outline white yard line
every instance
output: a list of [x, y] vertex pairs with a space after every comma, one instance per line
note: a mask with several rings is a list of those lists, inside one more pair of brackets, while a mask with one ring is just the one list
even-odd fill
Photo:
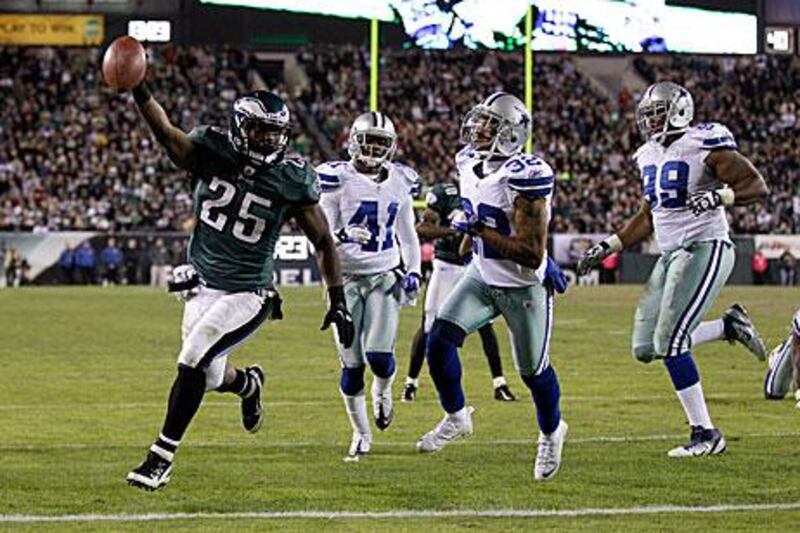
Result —
[[[194, 441], [187, 443], [187, 446], [198, 448], [224, 448], [257, 447], [279, 448], [284, 447], [339, 447], [344, 448], [349, 445], [349, 441], [257, 441], [253, 440], [239, 441]], [[0, 444], [0, 451], [30, 451], [75, 450], [106, 450], [126, 448], [142, 448], [142, 442], [134, 443], [106, 443], [102, 444], [84, 443], [24, 444]], [[605, 444], [621, 444], [635, 442], [645, 442], [685, 439], [686, 434], [650, 434], [648, 435], [637, 435], [599, 436], [571, 438], [567, 441], [569, 445], [590, 444], [596, 443]], [[491, 446], [506, 445], [510, 446], [535, 445], [536, 439], [480, 439], [472, 438], [453, 442], [451, 445], [457, 446], [468, 445]], [[728, 438], [749, 439], [795, 439], [800, 437], [800, 431], [793, 432], [762, 432], [742, 434], [728, 433]], [[407, 441], [403, 442], [374, 442], [373, 447], [377, 449], [384, 448], [401, 448], [414, 449], [414, 442]]]
[[542, 510], [504, 509], [427, 510], [400, 510], [379, 512], [359, 511], [332, 511], [318, 510], [274, 512], [266, 511], [262, 512], [180, 513], [115, 514], [39, 515], [0, 515], [0, 523], [87, 522], [143, 522], [177, 520], [220, 519], [252, 519], [263, 520], [286, 519], [384, 519], [481, 517], [488, 518], [525, 518], [610, 516], [633, 515], [716, 513], [786, 511], [800, 510], [800, 502], [788, 503], [744, 504], [723, 504], [704, 506], [677, 506], [673, 505], [620, 508], [587, 508]]
[[[85, 409], [120, 410], [148, 408], [164, 409], [165, 402], [151, 402], [107, 403], [98, 402], [96, 403], [25, 404], [10, 404], [0, 405], [0, 411], [65, 410]], [[674, 400], [675, 394], [653, 394], [649, 395], [615, 396], [571, 396], [567, 395], [561, 397], [561, 402], [599, 402], [603, 401], [626, 402], [665, 400]], [[287, 400], [267, 401], [263, 402], [266, 407], [295, 407], [338, 404], [336, 399], [332, 398], [328, 400]], [[724, 393], [706, 395], [710, 401], [723, 399], [760, 400], [764, 397], [759, 389], [750, 394]], [[235, 400], [229, 401], [208, 401], [203, 403], [201, 407], [239, 407], [239, 402]], [[414, 404], [438, 404], [438, 400], [432, 399], [417, 399]]]

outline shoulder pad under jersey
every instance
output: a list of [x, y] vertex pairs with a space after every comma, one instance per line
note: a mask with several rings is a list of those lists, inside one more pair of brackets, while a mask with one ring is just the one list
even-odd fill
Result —
[[322, 163], [316, 167], [322, 193], [331, 192], [339, 189], [342, 183], [345, 170], [347, 165], [347, 161], [334, 161]]
[[687, 134], [694, 143], [696, 143], [698, 148], [702, 150], [729, 149], [734, 150], [739, 148], [732, 133], [725, 125], [714, 122], [700, 124], [689, 129]]
[[402, 177], [408, 185], [409, 189], [409, 193], [413, 196], [418, 196], [421, 192], [421, 181], [417, 172], [409, 166], [399, 162], [391, 162], [392, 166], [396, 173]]
[[511, 158], [503, 165], [502, 170], [506, 177], [509, 188], [521, 195], [532, 198], [543, 197], [552, 194], [555, 180], [553, 171], [549, 164], [537, 156], [521, 154]]

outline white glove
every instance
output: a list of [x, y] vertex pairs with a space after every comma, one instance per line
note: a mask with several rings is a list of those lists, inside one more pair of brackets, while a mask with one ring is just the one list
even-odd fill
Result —
[[[191, 264], [183, 264], [177, 266], [172, 269], [168, 282], [169, 285], [176, 284], [182, 284], [190, 282], [194, 278], [198, 276], [196, 271]], [[174, 292], [175, 296], [182, 301], [188, 301], [199, 293], [200, 287], [200, 283], [198, 285], [192, 288]]]
[[339, 230], [335, 235], [341, 243], [349, 243], [366, 244], [372, 240], [373, 235], [366, 227], [357, 225], [350, 225]]

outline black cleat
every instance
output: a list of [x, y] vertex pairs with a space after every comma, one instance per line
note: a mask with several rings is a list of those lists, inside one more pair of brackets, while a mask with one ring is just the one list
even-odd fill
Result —
[[504, 384], [499, 386], [494, 389], [494, 399], [498, 401], [511, 402], [516, 401], [516, 397], [514, 395], [510, 390], [507, 384]]
[[377, 428], [382, 431], [389, 427], [389, 426], [393, 420], [393, 411], [391, 403], [385, 401], [386, 397], [384, 397], [384, 401], [377, 404], [374, 410], [374, 420]]
[[170, 476], [172, 469], [172, 463], [154, 452], [150, 451], [143, 463], [128, 474], [126, 480], [130, 486], [149, 491], [155, 491], [160, 489], [167, 485], [170, 480]]
[[744, 346], [760, 361], [766, 360], [767, 356], [767, 350], [759, 332], [750, 318], [748, 312], [742, 305], [735, 303], [723, 313], [722, 318], [724, 326], [725, 337], [731, 344], [738, 342]]
[[264, 373], [262, 368], [258, 365], [253, 365], [245, 369], [253, 389], [248, 397], [242, 398], [241, 403], [242, 424], [246, 431], [250, 433], [257, 433], [263, 424], [264, 415], [261, 396], [264, 380]]
[[415, 401], [417, 392], [417, 386], [412, 383], [406, 383], [402, 393], [401, 400], [403, 402], [411, 402]]

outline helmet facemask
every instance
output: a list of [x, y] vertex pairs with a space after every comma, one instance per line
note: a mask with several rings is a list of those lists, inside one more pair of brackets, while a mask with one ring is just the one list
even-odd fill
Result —
[[667, 135], [685, 132], [693, 120], [694, 106], [690, 93], [684, 88], [670, 82], [664, 82], [651, 86], [637, 107], [636, 112], [636, 123], [641, 133], [649, 140], [653, 140], [657, 142], [663, 142]]
[[[510, 157], [520, 152], [527, 137], [513, 125], [510, 121], [482, 105], [478, 105], [469, 112], [462, 123], [460, 134], [461, 142], [471, 147], [481, 157], [487, 159], [497, 156]], [[521, 125], [523, 129], [528, 125]]]
[[353, 160], [370, 169], [378, 169], [392, 159], [397, 148], [396, 141], [396, 135], [380, 129], [373, 129], [369, 130], [352, 132], [348, 148], [348, 152]]
[[268, 112], [258, 99], [244, 97], [238, 100], [234, 104], [229, 134], [235, 149], [250, 160], [253, 164], [260, 165], [270, 164], [281, 159], [288, 144], [291, 126], [288, 111], [284, 107], [278, 112]]

